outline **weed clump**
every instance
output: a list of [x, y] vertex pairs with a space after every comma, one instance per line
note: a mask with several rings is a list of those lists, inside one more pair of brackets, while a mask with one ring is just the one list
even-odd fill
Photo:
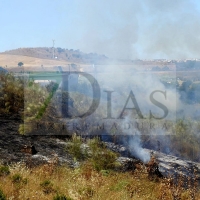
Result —
[[22, 180], [23, 179], [21, 175], [20, 174], [16, 174], [12, 176], [12, 182], [15, 183], [20, 183]]
[[116, 162], [118, 155], [110, 150], [106, 148], [105, 144], [100, 141], [100, 139], [96, 138], [93, 139], [89, 141], [89, 146], [91, 151], [90, 160], [95, 170], [99, 171], [103, 170], [107, 170], [116, 168], [116, 167], [120, 164]]
[[43, 192], [46, 194], [48, 194], [56, 191], [53, 189], [53, 185], [51, 181], [49, 180], [44, 180], [41, 184], [40, 182], [40, 186], [43, 188]]
[[74, 160], [83, 160], [87, 159], [88, 162], [91, 163], [92, 167], [96, 170], [99, 171], [103, 170], [107, 170], [116, 168], [116, 167], [120, 164], [116, 162], [118, 155], [110, 150], [106, 148], [105, 144], [102, 142], [101, 142], [99, 138], [94, 138], [87, 141], [88, 148], [83, 148], [82, 145], [83, 144], [82, 139], [80, 136], [73, 135], [72, 138], [71, 142], [68, 144], [67, 149], [70, 154], [76, 159]]
[[28, 181], [27, 178], [23, 178], [20, 174], [14, 174], [12, 177], [12, 182], [18, 184], [27, 184]]
[[11, 174], [10, 173], [9, 167], [7, 166], [0, 166], [0, 176], [3, 176]]
[[75, 133], [72, 137], [71, 142], [68, 144], [67, 149], [69, 153], [73, 156], [75, 160], [83, 160], [88, 157], [87, 150], [82, 148], [82, 139], [81, 137], [76, 135]]
[[69, 198], [64, 195], [60, 195], [58, 194], [52, 198], [54, 199], [52, 200], [74, 200], [70, 198]]

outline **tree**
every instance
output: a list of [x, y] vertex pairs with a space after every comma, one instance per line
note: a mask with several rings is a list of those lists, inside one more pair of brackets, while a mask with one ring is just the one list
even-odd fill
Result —
[[23, 62], [19, 62], [18, 65], [20, 67], [24, 65]]
[[58, 53], [61, 53], [65, 51], [66, 50], [59, 47], [57, 49]]

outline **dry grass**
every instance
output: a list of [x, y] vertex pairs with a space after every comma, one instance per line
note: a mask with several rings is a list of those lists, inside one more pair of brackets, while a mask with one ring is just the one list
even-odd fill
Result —
[[23, 164], [17, 164], [10, 167], [10, 174], [4, 176], [0, 176], [0, 187], [8, 199], [21, 200], [34, 199], [49, 200], [54, 198], [58, 194], [62, 194], [69, 198], [80, 200], [87, 200], [91, 199], [96, 200], [129, 200], [133, 199], [142, 200], [164, 200], [187, 199], [200, 199], [200, 193], [193, 188], [185, 189], [180, 184], [176, 185], [173, 185], [171, 179], [165, 179], [154, 181], [150, 181], [147, 174], [142, 171], [127, 172], [125, 173], [110, 171], [107, 173], [103, 173], [103, 171], [98, 172], [94, 170], [91, 163], [87, 162], [83, 164], [80, 168], [75, 169], [71, 169], [65, 166], [57, 166], [57, 162], [55, 158], [51, 164], [42, 166], [35, 168], [28, 168]]
[[[45, 59], [33, 57], [26, 56], [20, 55], [2, 54], [0, 54], [0, 66], [5, 67], [6, 65], [8, 69], [11, 69], [15, 67], [19, 68], [18, 66], [18, 62], [23, 62], [24, 64], [22, 68], [32, 67], [40, 67], [42, 65], [45, 67], [50, 67], [62, 65], [60, 66], [66, 66], [66, 65], [71, 63], [67, 61], [62, 61], [50, 59]], [[42, 70], [40, 68], [38, 69]]]

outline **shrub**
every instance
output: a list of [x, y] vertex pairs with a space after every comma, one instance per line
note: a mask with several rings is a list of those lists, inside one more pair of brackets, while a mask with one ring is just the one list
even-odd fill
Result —
[[23, 62], [19, 62], [18, 65], [20, 67], [24, 65], [24, 63]]
[[53, 185], [50, 180], [44, 180], [41, 184], [40, 182], [40, 186], [43, 188], [43, 192], [46, 194], [48, 194], [55, 191], [53, 188]]
[[32, 82], [34, 81], [30, 81], [25, 85], [24, 92], [24, 111], [23, 116], [24, 120], [24, 124], [21, 124], [18, 131], [19, 131], [20, 134], [25, 134], [31, 132], [34, 128], [35, 123], [37, 123], [37, 119], [38, 120], [43, 117], [43, 116], [46, 112], [46, 110], [50, 102], [52, 97], [56, 90], [58, 85], [51, 83], [47, 86], [47, 88], [41, 86], [37, 83]]
[[61, 53], [65, 51], [66, 50], [59, 47], [57, 49], [58, 53]]
[[172, 147], [176, 147], [176, 151], [177, 150], [180, 152], [181, 156], [187, 159], [191, 159], [195, 161], [198, 161], [199, 159], [199, 153], [200, 149], [199, 144], [200, 139], [197, 134], [195, 134], [194, 130], [198, 127], [198, 123], [196, 126], [194, 121], [190, 122], [189, 120], [182, 121], [184, 120], [178, 120], [175, 127], [175, 132], [176, 134], [172, 136], [171, 141], [172, 141], [171, 143]]
[[98, 171], [112, 169], [114, 168], [119, 164], [116, 162], [117, 158], [117, 154], [113, 152], [106, 148], [104, 144], [97, 138], [93, 138], [95, 139], [90, 140], [89, 145], [91, 149], [91, 155], [90, 160], [95, 170], [96, 169]]
[[70, 154], [73, 155], [74, 158], [78, 160], [85, 159], [87, 156], [87, 151], [81, 148], [82, 142], [82, 141], [81, 137], [76, 135], [75, 133], [72, 137], [71, 143], [68, 144], [67, 149]]
[[1, 75], [0, 73], [0, 113], [5, 114], [17, 113], [23, 109], [24, 105], [24, 80], [20, 78], [14, 77], [13, 74], [9, 73], [5, 74], [6, 73], [2, 73]]
[[40, 185], [40, 186], [45, 187], [51, 185], [51, 181], [47, 180], [44, 180]]
[[58, 194], [52, 198], [54, 199], [52, 200], [74, 200], [70, 198], [69, 198], [64, 195], [60, 195]]
[[12, 182], [18, 184], [27, 184], [28, 181], [27, 178], [23, 178], [20, 174], [14, 174], [12, 177]]
[[100, 171], [103, 176], [108, 176], [110, 172], [109, 170], [102, 170]]
[[0, 200], [6, 200], [6, 197], [2, 190], [0, 188]]
[[6, 175], [10, 174], [9, 167], [7, 166], [0, 166], [0, 176]]
[[15, 183], [20, 183], [23, 179], [21, 175], [20, 174], [16, 174], [12, 176], [12, 182]]

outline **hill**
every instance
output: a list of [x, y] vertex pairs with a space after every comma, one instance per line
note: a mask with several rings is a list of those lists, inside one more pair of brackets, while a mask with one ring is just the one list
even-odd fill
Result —
[[58, 48], [39, 47], [37, 48], [20, 48], [12, 50], [11, 50], [1, 53], [2, 54], [16, 55], [25, 56], [43, 59], [63, 61], [69, 62], [82, 63], [91, 63], [104, 61], [105, 62], [108, 58], [104, 55], [99, 55], [95, 53], [89, 53], [89, 54], [81, 52], [80, 50], [76, 50], [70, 49], [70, 50], [58, 47]]
[[12, 50], [7, 51], [0, 53], [0, 66], [5, 68], [12, 69], [12, 71], [18, 71], [22, 70], [18, 66], [18, 62], [23, 62], [24, 64], [23, 66], [25, 70], [31, 71], [35, 70], [40, 71], [42, 68], [42, 71], [50, 69], [50, 70], [54, 70], [55, 66], [61, 66], [67, 69], [69, 68], [69, 64], [75, 64], [81, 68], [83, 68], [85, 72], [93, 71], [93, 65], [98, 66], [99, 69], [109, 66], [114, 64], [114, 65], [129, 71], [134, 68], [138, 70], [147, 71], [151, 71], [154, 73], [161, 73], [170, 71], [174, 71], [176, 66], [175, 63], [165, 60], [128, 60], [110, 59], [104, 55], [100, 55], [95, 53], [84, 53], [79, 50], [67, 49], [62, 48], [58, 47], [57, 48], [43, 47], [38, 47], [36, 48], [20, 48]]
[[37, 67], [42, 65], [45, 66], [51, 66], [64, 65], [68, 65], [70, 62], [58, 60], [49, 59], [45, 59], [28, 56], [20, 55], [4, 54], [0, 54], [0, 66], [10, 69], [10, 68], [14, 68], [18, 67], [18, 62], [22, 62], [25, 64], [22, 66], [27, 67]]

